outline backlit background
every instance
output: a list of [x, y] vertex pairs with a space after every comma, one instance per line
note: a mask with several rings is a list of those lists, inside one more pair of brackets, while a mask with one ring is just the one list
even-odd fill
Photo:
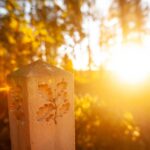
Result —
[[9, 73], [23, 66], [39, 59], [64, 69], [72, 72], [75, 77], [75, 100], [76, 106], [75, 110], [76, 120], [76, 150], [150, 150], [150, 116], [149, 112], [150, 108], [150, 40], [150, 0], [1, 0], [0, 3], [0, 150], [10, 150], [9, 125], [7, 110], [7, 94], [9, 91], [9, 86], [7, 85], [6, 78]]

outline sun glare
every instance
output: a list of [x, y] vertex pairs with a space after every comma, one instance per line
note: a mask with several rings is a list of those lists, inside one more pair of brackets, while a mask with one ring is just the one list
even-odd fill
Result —
[[150, 52], [145, 48], [137, 44], [128, 44], [114, 49], [112, 50], [112, 54], [109, 62], [107, 68], [115, 73], [118, 79], [127, 83], [134, 84], [140, 83], [147, 79], [148, 75], [149, 77], [150, 69], [150, 61], [148, 57], [149, 55], [150, 57]]

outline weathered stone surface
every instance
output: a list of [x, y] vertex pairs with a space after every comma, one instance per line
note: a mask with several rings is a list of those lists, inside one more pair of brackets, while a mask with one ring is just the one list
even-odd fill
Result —
[[26, 66], [12, 73], [8, 78], [9, 83], [11, 87], [8, 100], [9, 113], [11, 136], [12, 150], [75, 150], [75, 140], [74, 129], [75, 131], [74, 122], [74, 112], [73, 89], [73, 76], [68, 72], [49, 65], [41, 61], [38, 61]]

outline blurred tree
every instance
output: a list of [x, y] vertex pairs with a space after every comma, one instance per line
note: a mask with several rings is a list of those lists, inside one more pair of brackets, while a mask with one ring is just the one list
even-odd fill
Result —
[[148, 4], [142, 2], [142, 0], [114, 0], [111, 5], [109, 11], [108, 15], [102, 18], [101, 22], [101, 26], [100, 35], [101, 33], [100, 43], [101, 47], [108, 47], [116, 44], [121, 42], [123, 43], [132, 42], [141, 43], [143, 34], [147, 32], [146, 22], [148, 21], [148, 15], [149, 9]]
[[76, 1], [77, 0], [64, 0], [60, 1], [54, 0], [56, 1], [46, 0], [21, 0], [23, 1], [17, 0], [6, 0], [0, 3], [2, 10], [0, 13], [0, 57], [0, 67], [1, 83], [4, 82], [6, 75], [11, 71], [23, 65], [35, 60], [39, 58], [44, 59], [49, 63], [56, 64], [57, 50], [61, 45], [65, 44], [66, 40], [64, 36], [67, 34], [72, 39], [75, 35], [75, 31], [79, 36], [81, 40], [84, 35], [82, 28], [82, 16], [81, 7], [84, 1], [80, 0]]
[[95, 10], [96, 1], [94, 0], [85, 0], [84, 5], [86, 8], [86, 12], [84, 9], [82, 12], [84, 17], [84, 21], [87, 21], [87, 32], [86, 30], [85, 35], [88, 41], [87, 45], [88, 61], [88, 69], [91, 70], [93, 65], [94, 65], [94, 61], [93, 59], [92, 52], [91, 41], [92, 41], [91, 37], [90, 33], [91, 35], [90, 27], [91, 29], [90, 25], [91, 27], [91, 23], [96, 22], [94, 21], [98, 19], [97, 17], [96, 8]]
[[62, 60], [62, 65], [61, 65], [64, 69], [69, 71], [73, 71], [73, 65], [72, 60], [67, 56], [69, 55], [65, 54]]

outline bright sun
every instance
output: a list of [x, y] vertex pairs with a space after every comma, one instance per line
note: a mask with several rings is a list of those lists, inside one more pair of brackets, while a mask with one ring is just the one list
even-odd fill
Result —
[[127, 83], [134, 84], [140, 83], [144, 81], [148, 76], [150, 72], [150, 61], [148, 57], [150, 56], [150, 52], [145, 48], [142, 48], [140, 45], [136, 44], [128, 44], [117, 48], [115, 48], [112, 50], [112, 54], [109, 62], [107, 68], [115, 73], [118, 79]]

